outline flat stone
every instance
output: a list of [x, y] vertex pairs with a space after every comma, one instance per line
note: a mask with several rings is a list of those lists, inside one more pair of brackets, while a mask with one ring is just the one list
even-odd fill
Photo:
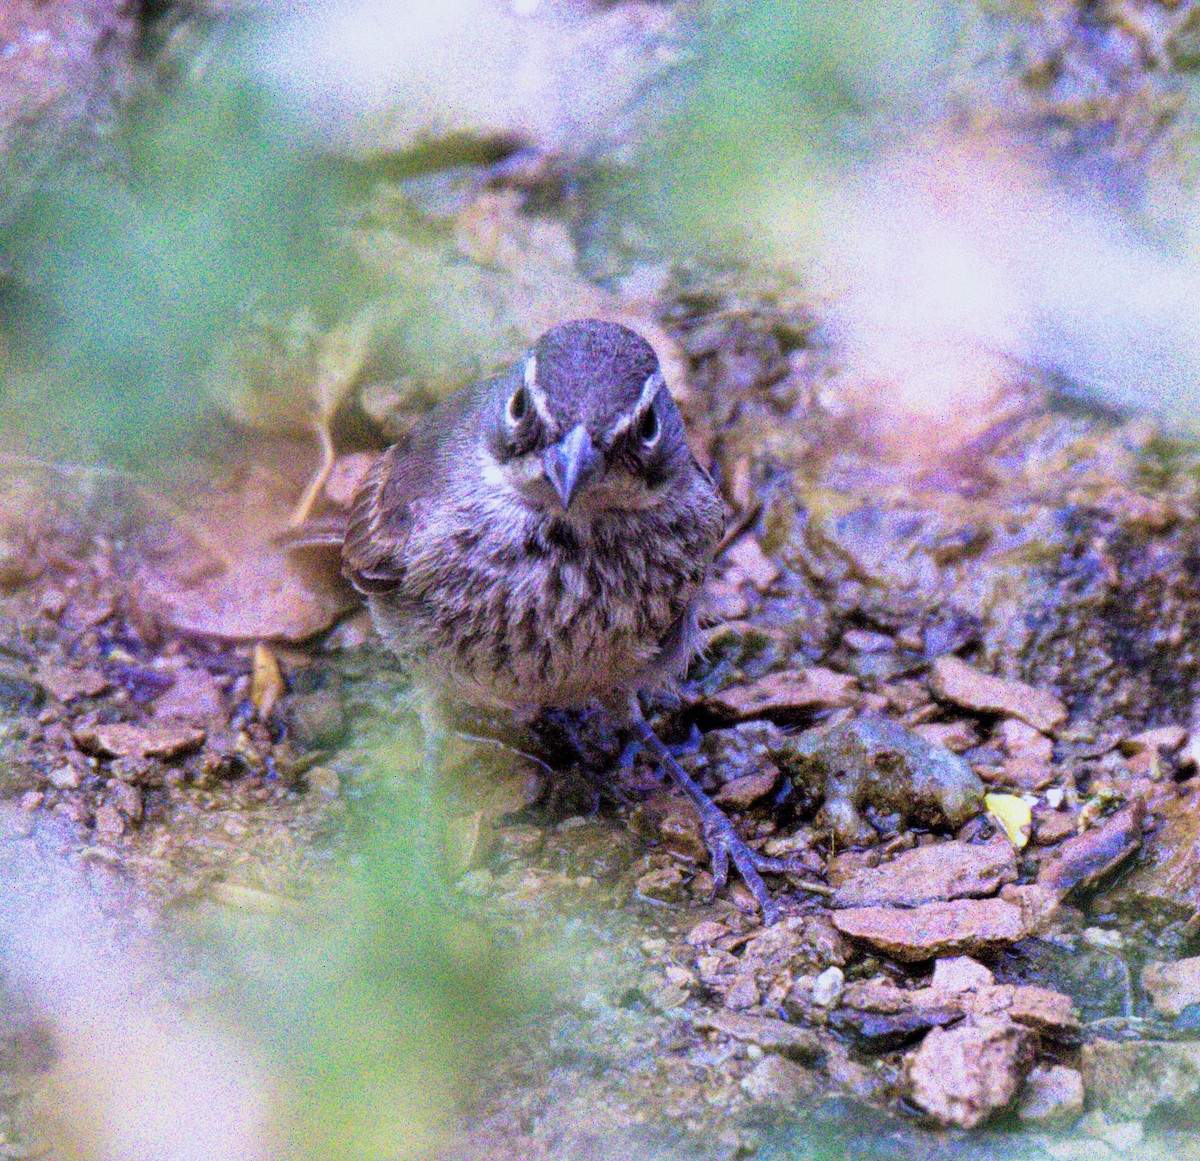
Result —
[[1049, 734], [1066, 722], [1069, 713], [1066, 705], [1053, 693], [1016, 680], [1006, 679], [983, 673], [955, 657], [943, 656], [934, 661], [931, 672], [931, 687], [938, 698], [977, 712], [996, 713], [1017, 718], [1040, 731]]
[[1139, 849], [1142, 841], [1142, 826], [1145, 815], [1145, 804], [1138, 798], [1096, 826], [1065, 842], [1040, 867], [1037, 881], [1038, 885], [1061, 896], [1079, 886], [1088, 886]]
[[223, 719], [227, 717], [222, 693], [213, 676], [206, 670], [194, 667], [183, 667], [175, 673], [172, 685], [155, 700], [153, 713], [156, 718], [187, 720]]
[[677, 864], [666, 867], [656, 868], [645, 873], [636, 880], [635, 887], [637, 894], [644, 898], [667, 903], [676, 903], [681, 901], [687, 896], [687, 890], [684, 871]]
[[1007, 1106], [1015, 1097], [1034, 1054], [1030, 1033], [1003, 1016], [980, 1019], [950, 1029], [932, 1028], [920, 1046], [905, 1057], [904, 1073], [912, 1101], [942, 1125], [954, 1125], [967, 1129], [975, 1128], [994, 1112]]
[[924, 723], [914, 727], [914, 732], [930, 743], [942, 746], [954, 753], [960, 754], [978, 744], [979, 736], [972, 723], [964, 718], [951, 723]]
[[844, 1006], [862, 1011], [867, 1011], [888, 1014], [896, 1014], [909, 1010], [914, 1004], [913, 993], [900, 987], [885, 977], [877, 977], [866, 981], [858, 981], [847, 984], [843, 991], [842, 1002]]
[[754, 1103], [782, 1108], [790, 1108], [799, 1104], [814, 1093], [818, 1087], [818, 1079], [811, 1071], [789, 1060], [777, 1055], [770, 1055], [759, 1061], [741, 1082], [740, 1087]]
[[1004, 784], [1029, 792], [1041, 790], [1053, 784], [1056, 778], [1056, 773], [1050, 763], [1028, 752], [1020, 752], [1006, 759], [1001, 768], [1001, 779]]
[[829, 1027], [841, 1038], [859, 1050], [872, 1053], [884, 1053], [910, 1046], [932, 1028], [948, 1026], [960, 1022], [963, 1016], [961, 1007], [952, 1003], [938, 1007], [927, 1005], [910, 1008], [898, 1013], [872, 1013], [841, 1007], [828, 1016]]
[[736, 809], [745, 809], [772, 792], [779, 780], [779, 769], [771, 763], [761, 772], [736, 778], [722, 785], [713, 798], [716, 803]]
[[1021, 1121], [1028, 1125], [1047, 1128], [1064, 1127], [1074, 1123], [1082, 1113], [1084, 1098], [1083, 1077], [1077, 1070], [1061, 1065], [1042, 1065], [1034, 1067], [1026, 1077], [1017, 1105], [1017, 1114]]
[[1120, 891], [1134, 906], [1151, 909], [1156, 913], [1185, 918], [1200, 911], [1200, 800], [1195, 791], [1188, 790], [1190, 783], [1182, 784], [1183, 792], [1155, 808], [1156, 827], [1138, 861], [1122, 880]]
[[1172, 753], [1180, 750], [1188, 739], [1188, 731], [1178, 726], [1165, 726], [1143, 731], [1122, 740], [1120, 746], [1122, 753], [1129, 757], [1145, 751], [1155, 752], [1162, 748]]
[[740, 1041], [754, 1044], [766, 1051], [800, 1059], [812, 1059], [822, 1051], [821, 1041], [813, 1031], [784, 1021], [728, 1011], [714, 1011], [697, 1015], [692, 1025], [699, 1030], [713, 1030]]
[[1051, 761], [1053, 754], [1053, 744], [1044, 734], [1018, 718], [1008, 718], [1001, 723], [998, 731], [1008, 753], [1014, 756], [1023, 755], [1045, 764]]
[[745, 943], [741, 958], [742, 969], [751, 970], [765, 981], [773, 980], [784, 974], [793, 976], [804, 971], [820, 971], [829, 966], [841, 966], [846, 963], [849, 951], [841, 937], [824, 915], [788, 916], [781, 921], [761, 929]]
[[671, 799], [657, 822], [658, 837], [666, 848], [676, 854], [701, 864], [708, 856], [708, 849], [704, 839], [702, 823], [695, 809], [690, 802]]
[[1156, 1012], [1169, 1019], [1175, 1019], [1189, 1006], [1200, 1002], [1200, 957], [1192, 957], [1168, 963], [1149, 963], [1143, 969], [1141, 975], [1142, 986], [1151, 997]]
[[172, 573], [169, 558], [141, 567], [135, 580], [146, 612], [177, 631], [244, 641], [279, 640], [299, 643], [331, 628], [336, 620], [355, 606], [355, 594], [340, 578], [336, 569], [318, 570], [267, 542], [251, 547], [222, 570], [202, 573], [194, 583], [182, 584]]
[[1058, 912], [1061, 899], [1058, 894], [1037, 883], [1030, 884], [1007, 884], [1001, 890], [1000, 897], [1002, 901], [1015, 907], [1021, 912], [1022, 920], [1027, 935], [1035, 935], [1042, 931]]
[[889, 635], [857, 629], [846, 629], [842, 635], [842, 641], [852, 650], [858, 653], [869, 654], [893, 651], [897, 645], [895, 639]]
[[885, 904], [911, 906], [932, 901], [993, 895], [1004, 883], [1015, 882], [1017, 875], [1015, 850], [1009, 842], [978, 844], [950, 841], [916, 848], [874, 868], [861, 867], [841, 882], [834, 882], [835, 889], [830, 901], [835, 909]]
[[1080, 1053], [1080, 1063], [1086, 1089], [1092, 1101], [1111, 1118], [1119, 1120], [1140, 1120], [1159, 1110], [1172, 1109], [1187, 1112], [1193, 1110], [1200, 1091], [1200, 1042], [1116, 1041], [1098, 1039], [1084, 1045]]
[[72, 731], [72, 738], [81, 749], [107, 757], [158, 758], [170, 758], [196, 749], [206, 740], [205, 730], [183, 724], [163, 723], [142, 727], [125, 724], [113, 724], [82, 727]]
[[82, 779], [81, 772], [68, 763], [62, 763], [49, 768], [45, 775], [45, 780], [56, 789], [63, 790], [77, 789], [81, 785]]
[[762, 995], [755, 971], [743, 969], [735, 976], [722, 998], [725, 1008], [733, 1012], [740, 1012], [758, 1005], [762, 1002]]
[[1059, 811], [1040, 804], [1032, 810], [1034, 840], [1040, 846], [1051, 846], [1076, 834], [1078, 813], [1074, 811]]
[[729, 934], [729, 928], [726, 924], [713, 920], [701, 920], [693, 926], [685, 938], [685, 942], [694, 947], [710, 945], [718, 939]]
[[111, 839], [119, 837], [125, 829], [125, 821], [115, 806], [106, 803], [97, 809], [95, 819], [96, 832], [101, 837]]
[[122, 814], [131, 821], [140, 821], [143, 815], [144, 804], [141, 792], [131, 783], [118, 779], [113, 779], [110, 785], [110, 791], [113, 797], [113, 803]]
[[709, 696], [705, 703], [713, 712], [732, 720], [746, 720], [766, 715], [796, 713], [819, 708], [832, 708], [849, 705], [856, 683], [855, 678], [818, 666], [769, 674], [751, 684], [732, 687]]
[[78, 668], [55, 665], [44, 661], [37, 664], [35, 680], [49, 693], [60, 701], [68, 703], [80, 697], [98, 696], [111, 688], [111, 681], [101, 673], [89, 668]]
[[1079, 1015], [1069, 996], [1051, 989], [1030, 985], [993, 984], [976, 990], [963, 999], [967, 1010], [977, 1016], [1006, 1015], [1015, 1022], [1039, 1032], [1061, 1035], [1077, 1031], [1079, 1027]]
[[936, 959], [931, 982], [932, 987], [954, 994], [960, 993], [991, 985], [995, 982], [993, 973], [984, 965], [968, 956], [960, 955]]
[[928, 903], [906, 910], [878, 906], [854, 908], [832, 912], [833, 925], [844, 935], [859, 940], [896, 959], [911, 962], [1012, 944], [1025, 937], [1028, 933], [1021, 908], [999, 898]]

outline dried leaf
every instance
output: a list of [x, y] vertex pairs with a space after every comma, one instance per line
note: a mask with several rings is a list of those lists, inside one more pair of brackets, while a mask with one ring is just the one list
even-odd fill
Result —
[[1032, 826], [1032, 816], [1030, 806], [1021, 797], [1005, 794], [987, 794], [984, 799], [986, 810], [1004, 830], [1016, 849], [1021, 850], [1028, 843]]
[[267, 718], [285, 690], [284, 680], [277, 660], [272, 652], [261, 642], [257, 642], [253, 651], [250, 698], [261, 720]]

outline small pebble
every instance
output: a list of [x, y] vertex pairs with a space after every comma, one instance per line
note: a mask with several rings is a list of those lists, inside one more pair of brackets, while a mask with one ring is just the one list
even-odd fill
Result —
[[81, 783], [81, 775], [74, 767], [64, 764], [50, 770], [46, 775], [46, 781], [58, 790], [77, 789]]
[[835, 966], [831, 966], [820, 973], [814, 982], [811, 999], [813, 1004], [822, 1008], [831, 1009], [837, 1005], [840, 1000], [844, 990], [845, 978], [841, 969]]
[[1082, 936], [1083, 941], [1086, 945], [1099, 950], [1121, 950], [1124, 946], [1124, 939], [1121, 932], [1097, 927], [1089, 927], [1084, 929]]

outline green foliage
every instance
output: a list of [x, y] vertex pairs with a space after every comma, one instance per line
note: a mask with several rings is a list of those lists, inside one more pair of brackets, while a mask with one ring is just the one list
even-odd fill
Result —
[[107, 458], [137, 462], [157, 453], [199, 413], [204, 395], [195, 387], [215, 337], [231, 330], [240, 315], [264, 299], [341, 306], [339, 259], [327, 241], [332, 188], [311, 158], [311, 145], [284, 107], [241, 67], [239, 52], [226, 49], [205, 71], [185, 77], [172, 92], [129, 109], [123, 129], [124, 170], [51, 173], [8, 225], [2, 243], [8, 258], [8, 329], [18, 333], [37, 326], [38, 384], [19, 400], [16, 419], [43, 433], [61, 455], [88, 443]]

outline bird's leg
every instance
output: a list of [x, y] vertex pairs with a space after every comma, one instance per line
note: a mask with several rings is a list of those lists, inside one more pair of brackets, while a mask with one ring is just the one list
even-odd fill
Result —
[[[726, 884], [731, 861], [761, 909], [765, 923], [774, 923], [780, 916], [779, 906], [772, 898], [759, 872], [796, 873], [809, 871], [800, 861], [767, 857], [752, 849], [738, 834], [731, 821], [678, 762], [644, 718], [635, 702], [632, 726], [635, 735], [649, 754], [688, 797], [700, 816], [706, 845], [709, 851], [714, 879], [714, 895]], [[799, 887], [816, 894], [827, 894], [830, 889], [823, 885], [806, 883]]]
[[[635, 734], [624, 745], [617, 761], [616, 768], [626, 774], [632, 773], [637, 757], [645, 747], [640, 737]], [[677, 755], [694, 751], [698, 748], [701, 736], [697, 727], [693, 723], [691, 736], [686, 742], [672, 747], [667, 747], [670, 753]], [[655, 778], [660, 782], [664, 771], [656, 766]]]

